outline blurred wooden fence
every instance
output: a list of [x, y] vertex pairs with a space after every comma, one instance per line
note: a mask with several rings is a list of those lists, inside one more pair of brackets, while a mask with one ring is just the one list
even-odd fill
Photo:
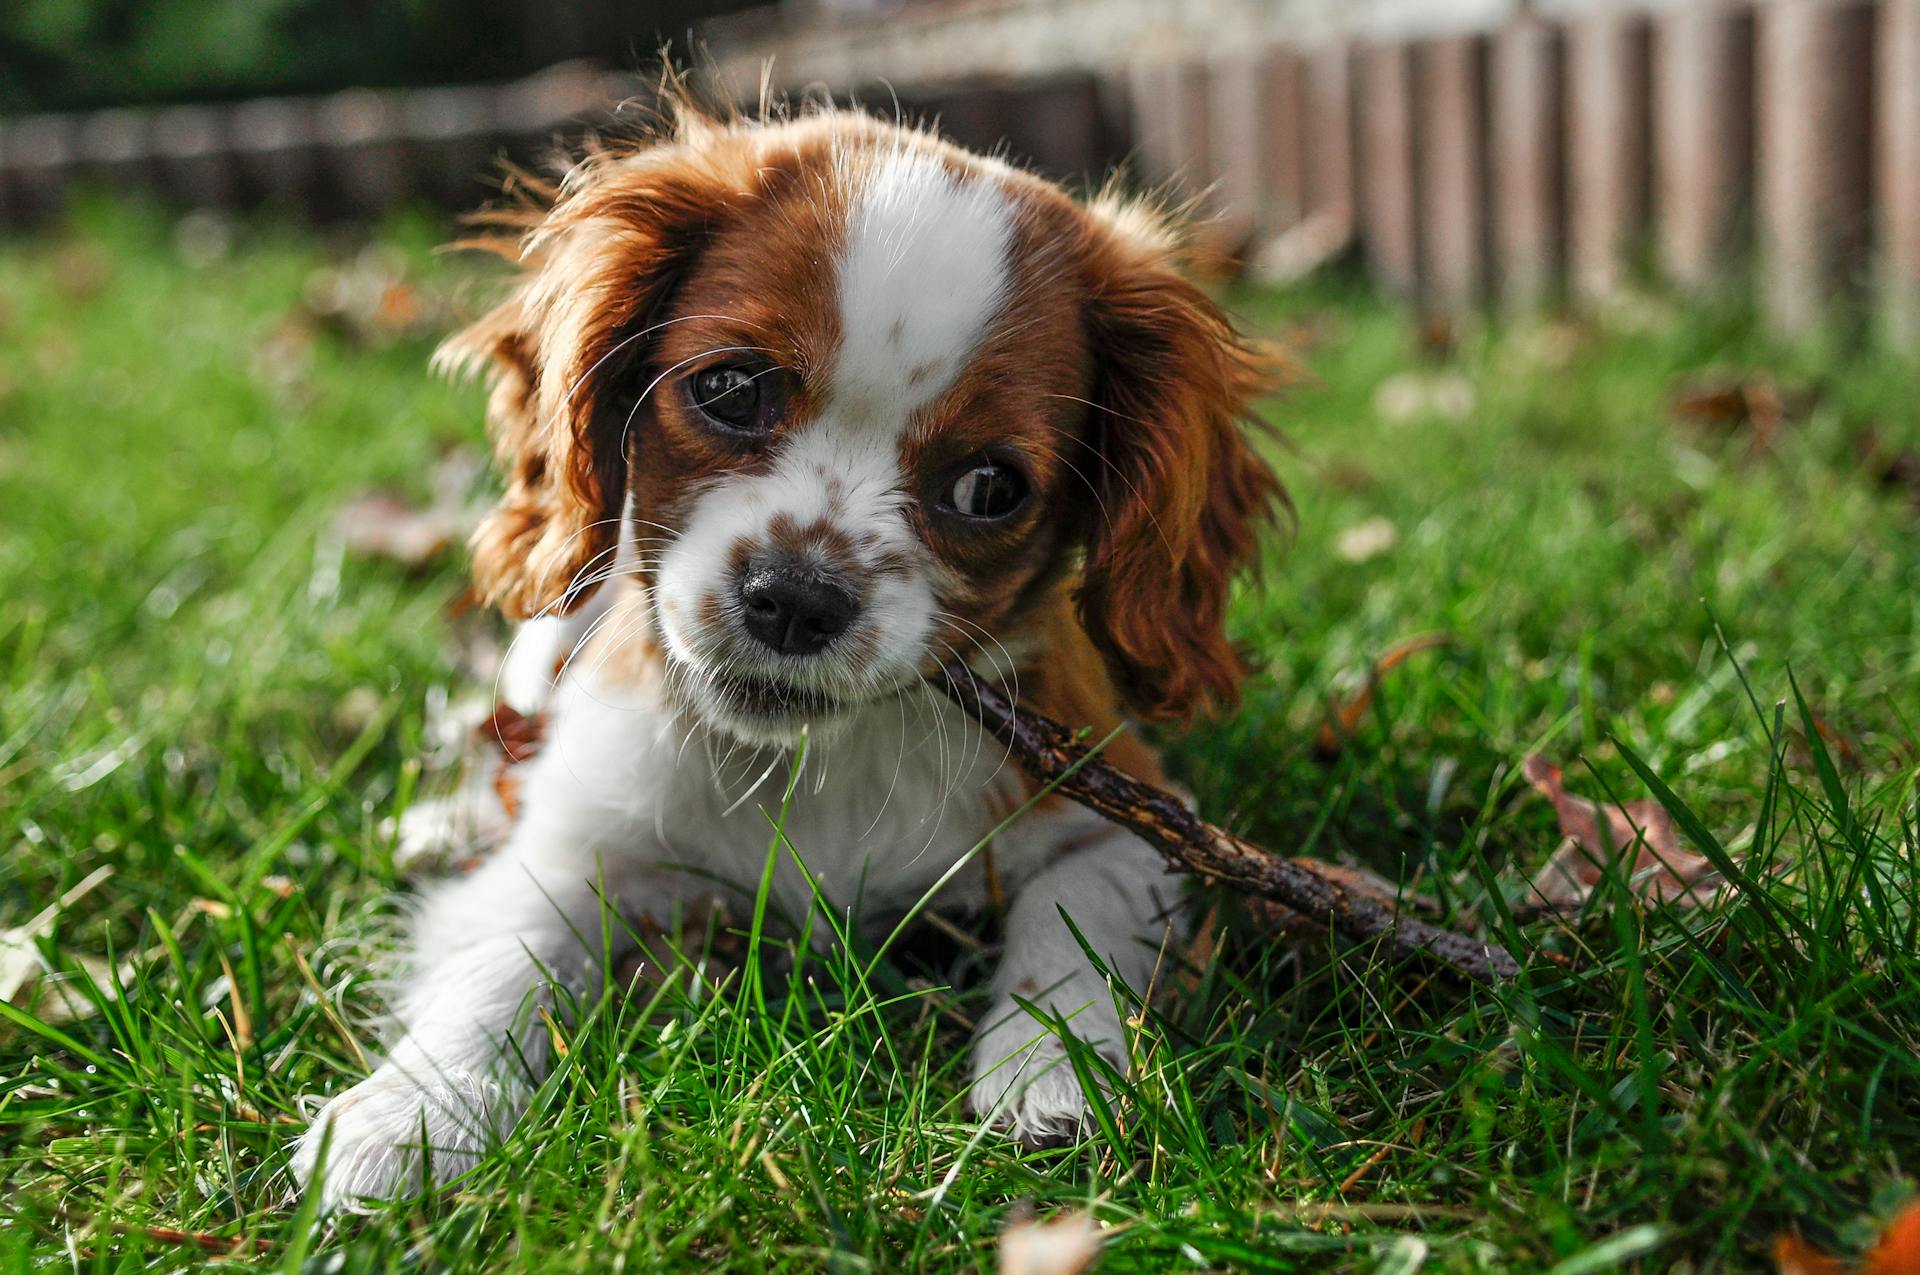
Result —
[[1282, 47], [1135, 65], [1129, 95], [1144, 169], [1205, 193], [1225, 244], [1261, 244], [1316, 216], [1351, 236], [1381, 287], [1441, 309], [1488, 301], [1523, 308], [1563, 294], [1583, 303], [1603, 299], [1642, 269], [1691, 290], [1757, 285], [1766, 310], [1783, 329], [1806, 329], [1840, 302], [1877, 296], [1896, 340], [1920, 339], [1920, 0], [1766, 0], [1753, 5], [1681, 4], [1656, 13], [1614, 8], [1553, 19], [1522, 13], [1488, 30], [1407, 40], [1364, 38], [1311, 48]]
[[530, 159], [590, 118], [603, 118], [641, 83], [634, 77], [611, 76], [582, 65], [562, 65], [523, 80], [501, 85], [409, 90], [354, 89], [323, 97], [261, 99], [231, 104], [0, 118], [0, 226], [36, 225], [56, 215], [76, 188], [148, 191], [181, 205], [216, 207], [276, 206], [312, 219], [368, 216], [415, 199], [457, 209], [477, 206], [497, 185], [500, 158]]
[[[1219, 245], [1277, 273], [1355, 248], [1381, 287], [1434, 308], [1600, 301], [1643, 272], [1694, 290], [1752, 286], [1782, 329], [1804, 330], [1840, 306], [1879, 313], [1896, 341], [1920, 343], [1920, 0], [1665, 0], [1656, 8], [1582, 0], [1449, 0], [1445, 3], [1193, 0], [1191, 9], [1133, 0], [979, 0], [971, 5], [928, 4], [795, 31], [780, 14], [715, 30], [716, 74], [745, 96], [769, 53], [794, 91], [819, 82], [940, 118], [967, 145], [998, 143], [1054, 175], [1094, 174], [1129, 154], [1145, 178], [1182, 185], [1200, 200]], [[511, 86], [394, 92], [0, 121], [0, 223], [44, 218], [75, 185], [144, 186], [189, 203], [281, 203], [320, 216], [365, 213], [412, 197], [468, 207], [485, 194], [477, 178], [499, 154], [524, 154], [635, 90], [637, 79], [562, 67]]]

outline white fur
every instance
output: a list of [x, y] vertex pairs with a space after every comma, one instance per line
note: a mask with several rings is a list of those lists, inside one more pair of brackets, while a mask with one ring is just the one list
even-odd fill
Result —
[[924, 152], [901, 151], [887, 155], [866, 178], [850, 220], [846, 248], [840, 262], [838, 297], [842, 342], [833, 377], [832, 407], [847, 426], [867, 425], [892, 434], [905, 429], [911, 413], [950, 386], [1008, 295], [1012, 214], [1001, 186], [985, 179], [957, 181], [937, 158]]

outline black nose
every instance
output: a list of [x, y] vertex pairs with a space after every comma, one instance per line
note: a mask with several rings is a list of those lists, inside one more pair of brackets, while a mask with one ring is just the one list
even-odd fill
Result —
[[849, 626], [859, 609], [859, 600], [850, 590], [814, 569], [785, 556], [756, 559], [749, 563], [741, 578], [739, 589], [745, 627], [760, 642], [779, 653], [805, 656], [821, 651]]

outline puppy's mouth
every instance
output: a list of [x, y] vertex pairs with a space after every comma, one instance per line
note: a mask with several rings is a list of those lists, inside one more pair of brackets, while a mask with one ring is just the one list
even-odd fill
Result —
[[842, 701], [822, 691], [759, 675], [751, 674], [729, 678], [718, 688], [722, 701], [729, 710], [744, 717], [770, 722], [787, 722], [836, 715], [843, 707]]

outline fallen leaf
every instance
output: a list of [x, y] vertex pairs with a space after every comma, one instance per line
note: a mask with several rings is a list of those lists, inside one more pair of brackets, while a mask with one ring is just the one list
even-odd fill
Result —
[[1362, 563], [1390, 551], [1397, 542], [1397, 531], [1393, 523], [1385, 517], [1374, 517], [1348, 527], [1339, 534], [1335, 542], [1335, 555], [1343, 561], [1352, 564]]
[[1864, 1265], [1865, 1275], [1920, 1275], [1920, 1199], [1906, 1205], [1885, 1228], [1875, 1245], [1866, 1255]]
[[1773, 1256], [1779, 1275], [1920, 1275], [1920, 1200], [1915, 1200], [1902, 1208], [1882, 1231], [1873, 1246], [1857, 1261], [1847, 1261], [1822, 1252], [1794, 1233], [1783, 1234], [1774, 1241]]
[[1578, 910], [1592, 895], [1609, 867], [1631, 852], [1632, 858], [1623, 873], [1635, 898], [1680, 907], [1709, 903], [1723, 880], [1708, 860], [1682, 847], [1672, 821], [1658, 801], [1642, 800], [1603, 805], [1566, 792], [1561, 769], [1537, 754], [1523, 761], [1523, 773], [1535, 789], [1553, 803], [1565, 841], [1532, 881], [1528, 901], [1537, 910], [1570, 913]]
[[1371, 705], [1383, 676], [1412, 656], [1424, 651], [1450, 645], [1454, 639], [1450, 633], [1437, 632], [1418, 635], [1399, 642], [1385, 652], [1372, 663], [1363, 686], [1345, 701], [1330, 703], [1328, 720], [1321, 727], [1314, 745], [1316, 755], [1324, 761], [1339, 756], [1346, 740], [1355, 733]]
[[0, 930], [0, 1000], [19, 1006], [46, 972], [46, 964], [36, 945], [68, 908], [89, 894], [115, 873], [112, 866], [104, 865], [90, 873], [24, 924]]
[[1426, 316], [1420, 323], [1418, 335], [1418, 345], [1421, 353], [1429, 357], [1443, 360], [1449, 358], [1456, 352], [1459, 337], [1457, 320], [1453, 315], [1441, 312], [1436, 312]]
[[454, 448], [441, 458], [431, 473], [432, 500], [422, 507], [389, 492], [375, 491], [358, 496], [339, 511], [334, 522], [334, 533], [345, 547], [362, 556], [386, 559], [414, 571], [423, 569], [457, 543], [464, 541], [483, 516], [485, 504], [473, 497], [474, 482], [484, 463], [471, 449]]
[[1101, 1233], [1097, 1223], [1086, 1212], [1074, 1212], [1046, 1222], [1016, 1220], [1001, 1235], [998, 1268], [1001, 1275], [1075, 1275], [1092, 1269], [1100, 1253]]
[[[1851, 770], [1858, 770], [1862, 764], [1858, 749], [1848, 737], [1842, 734], [1817, 714], [1812, 716], [1815, 733], [1840, 765]], [[1794, 750], [1800, 760], [1808, 765], [1812, 765], [1812, 752], [1806, 740], [1804, 729], [1796, 724], [1795, 731]]]
[[385, 245], [372, 244], [341, 265], [315, 270], [306, 281], [303, 312], [316, 324], [354, 346], [382, 348], [403, 340], [427, 336], [449, 324], [453, 311], [445, 296], [427, 290], [408, 277], [405, 255]]
[[1779, 1275], [1848, 1275], [1850, 1266], [1818, 1250], [1796, 1235], [1788, 1234], [1777, 1237], [1773, 1247], [1773, 1256]]
[[1675, 418], [1699, 426], [1711, 427], [1727, 432], [1747, 432], [1754, 453], [1766, 453], [1774, 449], [1791, 420], [1799, 418], [1811, 408], [1815, 396], [1805, 388], [1783, 390], [1772, 378], [1763, 375], [1739, 379], [1718, 379], [1689, 382], [1676, 391], [1669, 406]]

